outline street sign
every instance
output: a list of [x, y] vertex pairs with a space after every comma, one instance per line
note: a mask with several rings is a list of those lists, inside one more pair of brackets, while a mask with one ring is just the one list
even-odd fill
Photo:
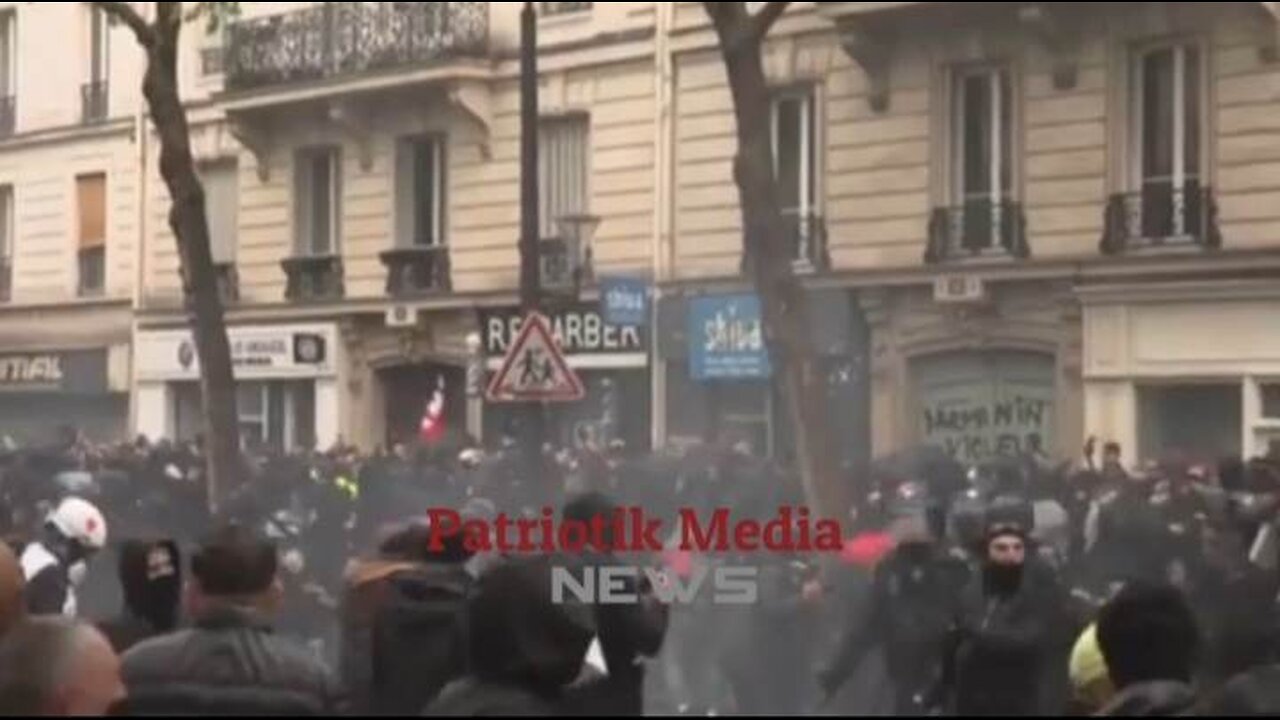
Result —
[[649, 292], [647, 282], [641, 279], [616, 276], [607, 276], [600, 279], [601, 313], [606, 323], [624, 327], [637, 327], [646, 325], [648, 321], [649, 306], [648, 302]]
[[573, 402], [582, 400], [585, 394], [582, 382], [569, 367], [561, 350], [554, 340], [547, 318], [538, 313], [530, 313], [524, 320], [520, 333], [510, 349], [499, 372], [494, 376], [486, 395], [490, 402]]

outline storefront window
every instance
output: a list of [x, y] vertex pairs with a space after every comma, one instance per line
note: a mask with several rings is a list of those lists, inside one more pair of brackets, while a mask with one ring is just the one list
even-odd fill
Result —
[[1280, 383], [1270, 383], [1261, 385], [1262, 409], [1262, 417], [1268, 420], [1280, 420]]
[[1138, 393], [1140, 452], [1140, 460], [1158, 460], [1172, 453], [1207, 461], [1227, 455], [1238, 455], [1242, 446], [1242, 396], [1240, 383], [1194, 385], [1168, 385], [1140, 387]]
[[[239, 435], [242, 448], [249, 451], [256, 451], [268, 448], [284, 451], [315, 447], [315, 383], [308, 381], [294, 382], [274, 381], [238, 383], [236, 393]], [[202, 405], [199, 387], [196, 383], [184, 383], [176, 385], [173, 395], [174, 407], [174, 437], [179, 441], [191, 441], [203, 433]]]

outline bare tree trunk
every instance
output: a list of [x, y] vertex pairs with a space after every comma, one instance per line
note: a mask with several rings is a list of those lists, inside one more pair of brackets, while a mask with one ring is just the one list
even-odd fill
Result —
[[838, 476], [827, 408], [827, 387], [820, 359], [815, 357], [807, 299], [803, 286], [794, 273], [790, 250], [782, 241], [786, 234], [773, 167], [770, 113], [771, 94], [763, 70], [761, 47], [767, 30], [790, 3], [773, 1], [753, 17], [742, 2], [705, 2], [704, 6], [715, 25], [733, 97], [739, 147], [734, 166], [744, 226], [744, 250], [749, 274], [760, 297], [767, 341], [776, 376], [793, 425], [799, 467], [809, 505], [831, 517], [843, 517], [848, 507], [847, 490]]
[[99, 3], [100, 7], [131, 25], [148, 56], [142, 88], [160, 141], [159, 169], [172, 201], [169, 219], [179, 254], [185, 300], [200, 366], [205, 430], [203, 448], [207, 463], [207, 490], [211, 508], [217, 511], [231, 489], [244, 480], [244, 466], [239, 448], [234, 378], [229, 344], [211, 249], [204, 193], [191, 152], [189, 127], [178, 89], [177, 54], [183, 18], [181, 2], [157, 2], [155, 22], [148, 26], [128, 10], [127, 3]]

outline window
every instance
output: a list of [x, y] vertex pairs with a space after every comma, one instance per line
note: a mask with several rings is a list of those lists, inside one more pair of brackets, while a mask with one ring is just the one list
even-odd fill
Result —
[[[314, 448], [315, 442], [315, 406], [314, 381], [273, 381], [269, 382], [241, 382], [236, 385], [238, 425], [242, 449], [249, 450], [268, 448], [283, 452]], [[201, 433], [204, 426], [200, 389], [197, 383], [181, 383], [175, 385], [173, 394], [174, 434], [178, 441], [192, 441]]]
[[1141, 236], [1149, 238], [1181, 237], [1191, 234], [1196, 226], [1199, 190], [1202, 182], [1202, 53], [1196, 45], [1179, 44], [1141, 52], [1134, 63], [1132, 162], [1133, 190], [1141, 195]]
[[16, 93], [17, 30], [16, 12], [12, 9], [0, 12], [0, 97], [13, 97]]
[[445, 169], [445, 141], [440, 137], [402, 139], [398, 144], [396, 188], [397, 196], [396, 237], [400, 247], [431, 247], [444, 243], [444, 217], [446, 192]]
[[593, 6], [593, 2], [541, 2], [538, 4], [540, 14], [544, 16], [560, 15], [591, 10]]
[[1280, 421], [1280, 384], [1272, 383], [1266, 383], [1261, 386], [1261, 392], [1262, 418], [1269, 420], [1275, 420]]
[[558, 238], [563, 234], [559, 221], [566, 217], [586, 214], [588, 207], [589, 147], [588, 143], [589, 119], [585, 115], [542, 120], [540, 128], [539, 169], [541, 234], [543, 238]]
[[1239, 382], [1227, 384], [1197, 384], [1139, 387], [1138, 392], [1141, 460], [1159, 460], [1170, 452], [1177, 451], [1194, 458], [1214, 459], [1240, 453], [1242, 448], [1242, 429], [1243, 407], [1241, 386]]
[[238, 168], [235, 160], [225, 160], [206, 164], [200, 167], [200, 175], [204, 187], [211, 248], [214, 264], [234, 263], [236, 258], [238, 227]]
[[811, 89], [784, 92], [775, 97], [771, 106], [771, 126], [775, 176], [778, 183], [782, 212], [796, 242], [795, 257], [799, 259], [812, 257], [807, 244], [813, 236], [817, 217], [817, 126], [814, 95]]
[[15, 213], [13, 187], [9, 185], [0, 185], [0, 302], [8, 302], [11, 298], [13, 242], [15, 225], [14, 224]]
[[299, 151], [296, 158], [295, 199], [297, 246], [299, 253], [304, 256], [321, 256], [338, 254], [341, 190], [341, 164], [339, 151], [334, 148], [317, 148]]
[[1013, 189], [1013, 95], [1010, 73], [1008, 68], [963, 68], [954, 74], [951, 131], [952, 156], [951, 201], [956, 208], [952, 223], [959, 235], [952, 240], [973, 251], [993, 249], [1002, 245], [1002, 229], [1011, 228], [1010, 217]]
[[83, 296], [99, 295], [104, 291], [106, 260], [106, 174], [98, 173], [78, 176], [76, 180], [77, 190], [79, 293]]
[[110, 27], [104, 12], [95, 6], [90, 8], [89, 69], [89, 82], [94, 84], [106, 82], [109, 76], [109, 37]]

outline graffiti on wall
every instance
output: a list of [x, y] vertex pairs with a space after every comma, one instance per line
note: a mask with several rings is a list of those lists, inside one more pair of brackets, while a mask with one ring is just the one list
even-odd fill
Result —
[[1044, 450], [1048, 444], [1051, 428], [1053, 405], [1049, 400], [1017, 394], [1002, 398], [992, 399], [979, 397], [938, 399], [925, 404], [923, 422], [926, 443], [938, 446], [961, 463], [976, 463], [998, 457], [1015, 457]]

